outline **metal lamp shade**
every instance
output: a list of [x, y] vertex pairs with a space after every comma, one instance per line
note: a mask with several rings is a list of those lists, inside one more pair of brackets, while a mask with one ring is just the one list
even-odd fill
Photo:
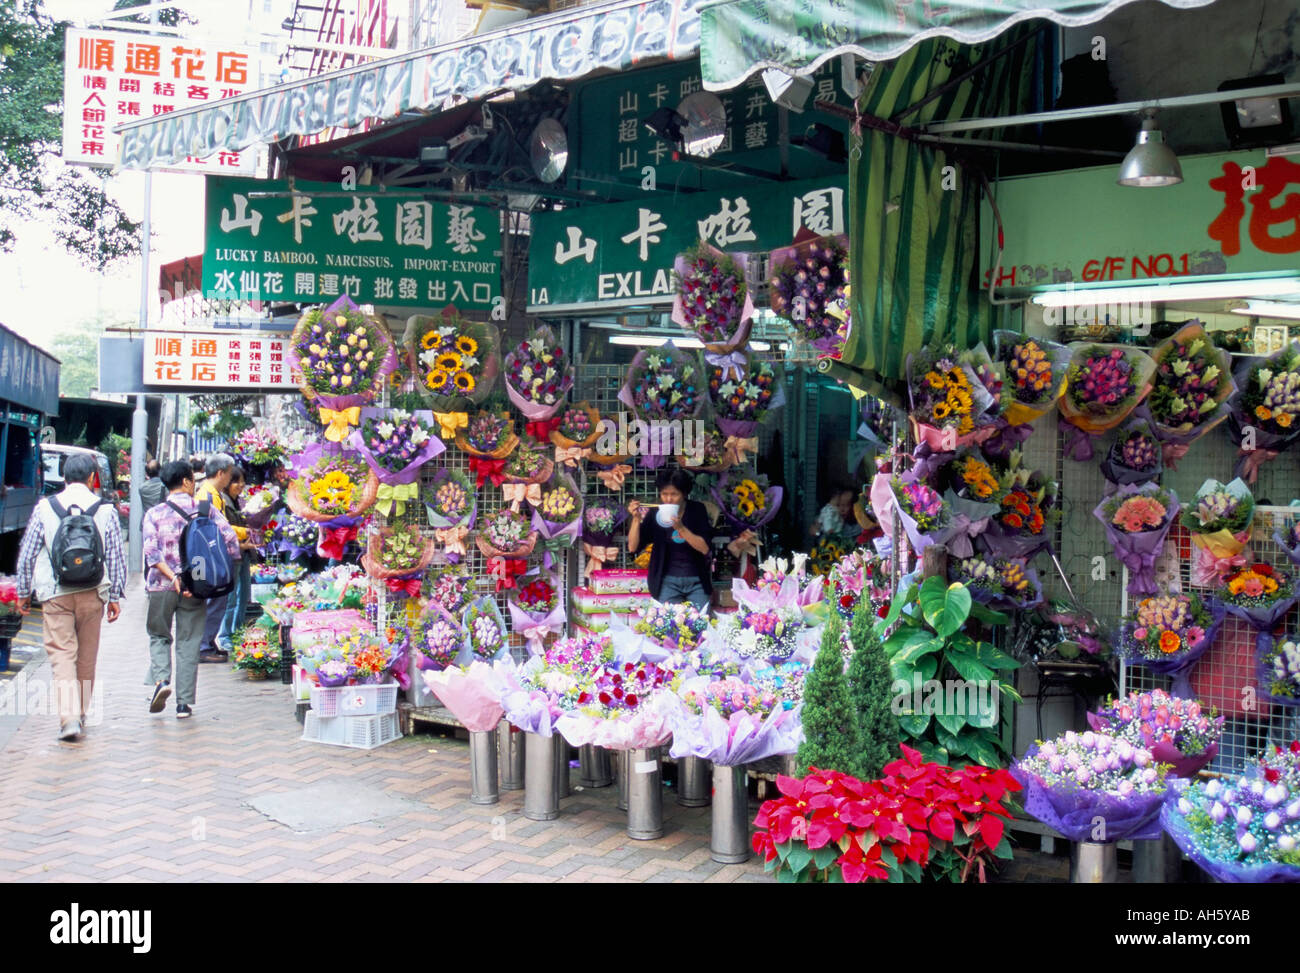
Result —
[[1182, 171], [1176, 155], [1164, 142], [1162, 133], [1153, 127], [1153, 123], [1147, 122], [1138, 136], [1138, 142], [1123, 160], [1117, 181], [1119, 185], [1148, 188], [1176, 185], [1183, 181]]

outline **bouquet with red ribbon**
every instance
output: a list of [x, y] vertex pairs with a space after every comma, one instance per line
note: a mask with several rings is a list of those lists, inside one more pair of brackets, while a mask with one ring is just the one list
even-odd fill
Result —
[[[537, 328], [505, 358], [505, 386], [510, 400], [527, 419], [534, 421], [550, 419], [561, 406], [568, 391], [573, 385], [573, 373], [566, 354], [553, 330], [545, 325]], [[548, 441], [551, 429], [547, 428], [543, 434], [533, 437], [543, 442]]]

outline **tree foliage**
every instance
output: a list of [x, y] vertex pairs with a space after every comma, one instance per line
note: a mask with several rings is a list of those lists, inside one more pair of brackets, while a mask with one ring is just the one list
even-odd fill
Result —
[[805, 739], [797, 753], [798, 774], [803, 777], [813, 767], [822, 770], [834, 770], [852, 775], [858, 771], [860, 746], [857, 717], [846, 680], [841, 649], [842, 623], [837, 613], [832, 613], [824, 631], [821, 648], [805, 681], [802, 717]]
[[859, 601], [851, 621], [850, 639], [853, 649], [848, 671], [850, 693], [857, 712], [861, 745], [857, 775], [865, 781], [883, 777], [883, 767], [894, 759], [902, 733], [892, 709], [893, 681], [888, 658], [875, 628], [876, 617], [870, 606], [870, 600], [865, 598]]

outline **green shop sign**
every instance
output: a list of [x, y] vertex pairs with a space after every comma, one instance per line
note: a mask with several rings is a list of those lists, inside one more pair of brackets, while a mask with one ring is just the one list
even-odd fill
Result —
[[328, 304], [345, 293], [361, 305], [440, 307], [449, 303], [464, 309], [490, 309], [500, 294], [501, 237], [499, 213], [492, 209], [430, 202], [415, 196], [394, 196], [381, 193], [340, 193], [338, 185], [297, 182], [292, 196], [286, 182], [207, 178], [205, 241], [201, 288], [206, 298]]
[[646, 200], [532, 215], [529, 257], [529, 313], [543, 314], [595, 308], [672, 303], [673, 293], [672, 268], [677, 255], [703, 238], [718, 249], [735, 253], [759, 253], [790, 245], [802, 229], [819, 236], [848, 232], [847, 194], [843, 178], [783, 183], [751, 183], [727, 192], [706, 192], [673, 196], [647, 194]]

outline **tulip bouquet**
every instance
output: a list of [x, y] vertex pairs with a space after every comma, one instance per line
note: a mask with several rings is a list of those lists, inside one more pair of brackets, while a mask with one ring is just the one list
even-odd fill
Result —
[[[1067, 731], [1063, 736], [1034, 745], [1013, 767], [1011, 772], [1026, 789], [1025, 810], [1032, 816], [1052, 827], [1070, 840], [1100, 843], [1159, 838], [1160, 831], [1158, 817], [1167, 789], [1166, 779], [1170, 766], [1157, 761], [1150, 750], [1108, 733]], [[1105, 832], [1097, 833], [1099, 819]]]
[[416, 315], [408, 318], [403, 340], [417, 390], [435, 411], [446, 413], [465, 410], [483, 400], [491, 390], [499, 370], [498, 346], [500, 337], [494, 325], [468, 321], [450, 306], [437, 316]]
[[974, 599], [997, 608], [1021, 611], [1036, 607], [1043, 599], [1042, 586], [1035, 571], [1020, 561], [1012, 559], [980, 557], [949, 560], [949, 582], [964, 584]]
[[708, 609], [699, 609], [688, 603], [664, 604], [656, 603], [635, 623], [634, 630], [646, 636], [661, 646], [675, 652], [690, 652], [699, 646], [702, 638], [712, 625]]
[[1060, 396], [1064, 386], [1071, 355], [1069, 348], [1058, 343], [1028, 338], [1011, 331], [995, 331], [993, 358], [1002, 371], [1001, 410], [1003, 419], [1012, 426], [1030, 423], [1051, 408]]
[[772, 487], [766, 477], [757, 473], [749, 464], [732, 468], [720, 476], [711, 491], [714, 499], [718, 504], [726, 521], [738, 532], [757, 529], [771, 520], [780, 509], [783, 493], [782, 487]]
[[416, 617], [411, 633], [411, 640], [418, 667], [425, 671], [439, 671], [452, 667], [463, 654], [465, 642], [465, 632], [458, 622], [440, 604], [430, 599]]
[[1212, 602], [1255, 628], [1257, 632], [1256, 643], [1257, 656], [1263, 654], [1273, 643], [1271, 632], [1277, 627], [1296, 602], [1297, 596], [1295, 583], [1287, 574], [1266, 563], [1253, 563], [1237, 569], [1226, 576], [1212, 598]]
[[1117, 557], [1129, 570], [1128, 589], [1131, 594], [1143, 596], [1155, 593], [1155, 562], [1163, 550], [1167, 534], [1174, 523], [1180, 507], [1176, 494], [1152, 483], [1141, 486], [1122, 486], [1109, 498], [1103, 500], [1093, 511], [1094, 516], [1104, 525], [1107, 538]]
[[506, 624], [494, 600], [486, 595], [473, 600], [462, 612], [461, 625], [466, 634], [466, 644], [460, 661], [462, 665], [468, 665], [473, 661], [491, 662], [504, 657], [508, 654], [509, 648]]
[[934, 452], [954, 452], [959, 445], [968, 444], [979, 420], [994, 404], [991, 395], [966, 366], [960, 363], [957, 353], [950, 347], [936, 352], [924, 351], [910, 355], [907, 362], [907, 383], [911, 409], [910, 418], [916, 425], [916, 439], [927, 444]]
[[679, 759], [690, 756], [706, 759], [718, 766], [737, 766], [796, 751], [804, 736], [798, 709], [786, 709], [774, 692], [756, 687], [735, 676], [713, 679], [707, 675], [682, 680], [673, 693], [661, 695], [660, 702], [672, 731], [671, 755]]
[[1257, 680], [1262, 696], [1266, 701], [1289, 707], [1300, 706], [1300, 638], [1288, 633], [1275, 638], [1271, 646], [1265, 645], [1259, 655], [1257, 665]]
[[397, 365], [393, 343], [381, 321], [354, 308], [336, 304], [327, 309], [313, 308], [304, 313], [294, 330], [291, 339], [301, 375], [304, 395], [317, 400], [321, 406], [333, 410], [343, 410], [372, 401], [383, 388], [389, 374]]
[[1164, 469], [1163, 452], [1159, 441], [1151, 431], [1150, 421], [1143, 419], [1136, 419], [1122, 427], [1116, 441], [1110, 448], [1105, 459], [1101, 461], [1100, 468], [1109, 484], [1139, 486], [1159, 479]]
[[531, 524], [546, 546], [548, 561], [551, 554], [575, 543], [583, 527], [583, 507], [581, 493], [569, 477], [557, 474], [541, 491], [540, 502], [534, 506]]
[[627, 379], [618, 396], [619, 401], [635, 411], [639, 418], [650, 424], [641, 460], [643, 466], [656, 469], [671, 453], [673, 430], [669, 423], [694, 419], [699, 415], [707, 399], [707, 379], [703, 374], [697, 359], [674, 346], [671, 341], [660, 348], [644, 349], [635, 356], [629, 368]]
[[1174, 680], [1174, 695], [1190, 696], [1189, 671], [1213, 643], [1223, 618], [1223, 610], [1207, 608], [1195, 594], [1185, 595], [1174, 593], [1154, 595], [1138, 601], [1134, 613], [1121, 626], [1119, 649], [1129, 665], [1144, 667], [1158, 674], [1171, 675]]
[[849, 280], [848, 257], [845, 238], [828, 236], [772, 251], [770, 263], [769, 295], [773, 312], [788, 323], [797, 337], [807, 342], [822, 355], [837, 356], [847, 335], [847, 320], [831, 313], [844, 303]]
[[1228, 417], [1227, 400], [1236, 391], [1229, 352], [1213, 346], [1199, 322], [1190, 322], [1152, 351], [1151, 356], [1156, 363], [1153, 388], [1140, 411], [1151, 420], [1153, 430], [1163, 443], [1165, 465], [1173, 469], [1192, 443]]
[[584, 401], [568, 407], [558, 413], [559, 424], [549, 435], [551, 442], [562, 449], [590, 449], [602, 435], [601, 418], [599, 412], [588, 402]]
[[1165, 805], [1160, 816], [1165, 828], [1183, 852], [1219, 882], [1300, 882], [1300, 741], [1293, 741], [1287, 748], [1274, 747], [1272, 752], [1265, 752], [1238, 779], [1215, 779], [1176, 785], [1177, 797]]
[[1157, 762], [1171, 765], [1170, 777], [1192, 777], [1211, 761], [1218, 751], [1225, 719], [1214, 710], [1205, 711], [1199, 702], [1171, 695], [1157, 688], [1151, 692], [1133, 693], [1121, 699], [1111, 699], [1098, 711], [1087, 715], [1090, 727], [1150, 751]]
[[1244, 559], [1241, 555], [1250, 538], [1250, 529], [1254, 516], [1254, 500], [1247, 485], [1239, 478], [1225, 485], [1214, 479], [1205, 480], [1192, 503], [1184, 511], [1179, 522], [1191, 533], [1191, 540], [1198, 549], [1192, 567], [1191, 580], [1195, 585], [1208, 586], [1216, 584], [1220, 576], [1240, 564]]
[[754, 307], [746, 283], [746, 256], [723, 253], [701, 240], [676, 258], [673, 275], [676, 290], [672, 314], [673, 321], [695, 335], [709, 351], [726, 354], [744, 346], [749, 336]]
[[1092, 437], [1119, 425], [1148, 393], [1155, 368], [1155, 362], [1144, 353], [1118, 346], [1081, 344], [1073, 346], [1065, 391], [1058, 401], [1064, 424], [1070, 427], [1065, 448], [1073, 460], [1086, 461], [1092, 458]]
[[1300, 439], [1300, 346], [1293, 342], [1284, 349], [1265, 359], [1249, 358], [1242, 361], [1234, 372], [1239, 395], [1233, 400], [1230, 424], [1232, 438], [1239, 445], [1240, 455], [1234, 473], [1252, 483], [1256, 481], [1258, 465], [1272, 459]]
[[429, 487], [425, 489], [424, 494], [428, 523], [436, 529], [447, 530], [459, 527], [473, 528], [477, 513], [477, 499], [473, 481], [463, 473], [452, 469], [441, 469]]
[[784, 395], [775, 365], [768, 361], [756, 362], [744, 355], [739, 355], [743, 365], [712, 365], [707, 368], [709, 395], [718, 429], [728, 437], [752, 437], [768, 413], [783, 404]]
[[568, 357], [551, 327], [543, 326], [537, 328], [505, 357], [504, 372], [506, 391], [511, 401], [527, 419], [534, 421], [549, 419], [557, 412], [573, 382], [573, 371], [568, 362]]
[[[410, 412], [403, 410], [363, 409], [361, 415], [361, 426], [352, 433], [348, 445], [361, 456], [382, 484], [391, 486], [412, 484], [418, 479], [420, 467], [446, 450], [444, 444], [434, 433], [434, 418], [430, 412]], [[400, 498], [402, 504], [419, 496], [417, 487]]]

